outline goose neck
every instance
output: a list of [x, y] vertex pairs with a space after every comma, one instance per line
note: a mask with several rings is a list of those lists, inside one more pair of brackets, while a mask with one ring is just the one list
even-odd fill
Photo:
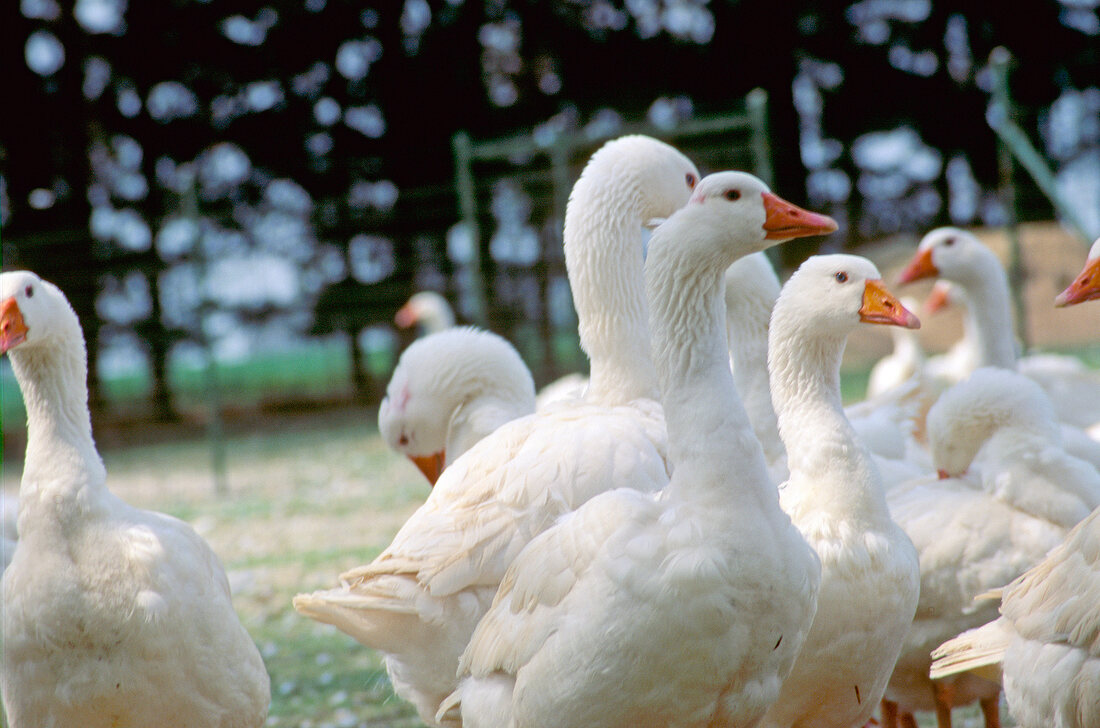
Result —
[[767, 360], [768, 323], [770, 315], [770, 308], [762, 306], [759, 312], [746, 312], [740, 316], [727, 316], [727, 333], [730, 358], [733, 365], [733, 377], [736, 389], [742, 400], [753, 429], [764, 450], [768, 462], [775, 462], [784, 456], [784, 447], [778, 433], [778, 424], [771, 396]]
[[576, 311], [581, 345], [590, 360], [590, 380], [587, 399], [611, 404], [622, 404], [641, 397], [657, 398], [656, 377], [649, 348], [648, 307], [645, 295], [641, 232], [641, 214], [633, 195], [614, 192], [611, 174], [594, 174], [577, 181], [567, 210], [564, 229], [566, 265]]
[[22, 508], [34, 503], [36, 494], [48, 500], [77, 494], [83, 490], [102, 488], [105, 480], [105, 472], [92, 437], [90, 415], [87, 404], [86, 365], [84, 349], [69, 351], [67, 347], [39, 346], [13, 350], [9, 354], [14, 372], [22, 393], [27, 413], [28, 440], [20, 495]]
[[[769, 480], [761, 447], [753, 433], [745, 410], [735, 390], [729, 368], [729, 353], [724, 341], [725, 315], [721, 267], [715, 266], [701, 271], [679, 266], [664, 250], [656, 261], [652, 251], [647, 273], [652, 312], [654, 358], [661, 390], [669, 437], [670, 458], [679, 472], [684, 465], [703, 477], [674, 478], [669, 488], [674, 494], [708, 482], [735, 482], [743, 495], [756, 495], [760, 502], [775, 501], [775, 486]], [[724, 504], [733, 502], [726, 491], [718, 494]], [[740, 476], [731, 480], [731, 473], [736, 473]]]
[[1015, 340], [1011, 317], [1011, 305], [1006, 276], [999, 266], [981, 275], [975, 275], [962, 282], [970, 302], [970, 309], [968, 318], [969, 335], [974, 337], [980, 358], [977, 366], [992, 366], [1008, 369], [1016, 369]]
[[783, 493], [809, 512], [818, 511], [866, 518], [869, 522], [888, 518], [888, 512], [879, 474], [868, 452], [859, 440], [843, 410], [839, 373], [846, 337], [803, 329], [786, 330], [782, 316], [773, 318], [769, 352], [772, 397], [776, 410], [780, 435], [786, 447], [790, 477]]

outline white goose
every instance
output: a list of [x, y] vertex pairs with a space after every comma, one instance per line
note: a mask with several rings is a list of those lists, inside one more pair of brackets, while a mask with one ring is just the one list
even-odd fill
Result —
[[336, 626], [367, 646], [382, 650], [396, 693], [415, 704], [422, 719], [433, 726], [439, 703], [455, 689], [458, 659], [514, 556], [537, 534], [599, 492], [622, 485], [653, 491], [667, 483], [667, 436], [650, 354], [641, 244], [641, 225], [650, 219], [667, 217], [686, 202], [698, 178], [694, 164], [669, 145], [640, 135], [611, 140], [592, 156], [574, 187], [567, 209], [564, 234], [566, 261], [579, 322], [581, 342], [591, 361], [591, 383], [583, 400], [568, 401], [501, 426], [446, 468], [424, 505], [414, 513], [375, 562], [343, 574], [340, 588], [296, 597], [293, 604], [304, 615]]
[[13, 728], [57, 726], [153, 728], [184, 727], [254, 728], [263, 725], [270, 701], [269, 680], [257, 649], [234, 613], [225, 572], [211, 549], [188, 525], [172, 517], [132, 507], [107, 491], [104, 467], [93, 442], [87, 400], [85, 347], [78, 319], [59, 289], [30, 272], [0, 273], [0, 352], [7, 351], [27, 407], [28, 443], [20, 490], [19, 545], [3, 579], [3, 650], [0, 683], [7, 718]]
[[420, 327], [424, 335], [438, 333], [454, 326], [456, 322], [453, 310], [443, 295], [434, 291], [426, 290], [415, 294], [395, 313], [394, 322], [401, 328]]
[[[772, 478], [777, 482], [785, 481], [789, 475], [785, 447], [780, 437], [768, 379], [767, 355], [771, 312], [782, 287], [772, 265], [762, 252], [739, 259], [726, 272], [726, 295], [727, 329], [734, 380], [756, 434], [762, 445]], [[917, 472], [928, 472], [923, 462], [901, 460], [922, 455], [911, 451], [912, 436], [898, 421], [901, 408], [895, 400], [888, 401], [884, 407], [877, 407], [879, 402], [869, 400], [846, 409], [846, 414], [862, 442], [870, 447], [876, 462], [886, 478], [898, 481], [912, 477]]]
[[443, 469], [476, 443], [504, 423], [535, 411], [535, 389], [529, 370], [513, 346], [499, 335], [470, 327], [459, 327], [444, 330], [418, 339], [402, 353], [379, 408], [379, 431], [390, 449], [409, 458], [433, 485]]
[[945, 643], [934, 652], [931, 676], [939, 680], [967, 670], [1003, 682], [1006, 699], [1015, 721], [1024, 728], [1091, 728], [1100, 725], [1100, 543], [1100, 509], [1095, 510], [1069, 533], [1066, 540], [1036, 565], [1002, 590], [993, 593], [1001, 597], [1000, 617], [978, 629], [967, 632]]
[[[1012, 370], [1018, 370], [1016, 343], [1013, 331], [1007, 275], [996, 255], [973, 235], [963, 230], [949, 227], [936, 229], [924, 236], [908, 266], [900, 273], [899, 282], [903, 283], [933, 276], [951, 281], [963, 289], [972, 323], [966, 330], [975, 339], [979, 366], [994, 366]], [[1052, 399], [1059, 420], [1079, 428], [1088, 427], [1095, 423], [1100, 407], [1100, 376], [1090, 372], [1065, 372], [1060, 370], [1048, 376], [1041, 369], [1023, 372], [1037, 381]]]
[[780, 504], [822, 560], [822, 584], [812, 628], [791, 673], [760, 726], [779, 728], [798, 726], [862, 726], [870, 718], [883, 692], [917, 605], [919, 576], [917, 553], [907, 536], [890, 517], [879, 470], [846, 418], [841, 402], [839, 371], [847, 336], [862, 322], [918, 328], [920, 322], [883, 287], [878, 269], [867, 259], [847, 254], [810, 257], [787, 281], [773, 311], [769, 341], [771, 389], [790, 468], [790, 479], [780, 487]]
[[688, 205], [655, 231], [647, 258], [647, 283], [652, 311], [654, 348], [670, 435], [670, 454], [675, 470], [667, 486], [658, 496], [621, 488], [596, 497], [531, 542], [509, 569], [490, 611], [480, 623], [463, 656], [462, 669], [470, 673], [443, 709], [459, 712], [466, 728], [532, 726], [753, 726], [776, 695], [810, 625], [818, 582], [818, 561], [781, 510], [761, 450], [733, 386], [724, 345], [723, 272], [735, 257], [769, 246], [773, 240], [833, 231], [833, 220], [800, 210], [776, 230], [764, 211], [776, 201], [758, 179], [742, 173], [726, 172], [704, 178]]
[[997, 725], [997, 685], [969, 676], [933, 683], [928, 677], [931, 650], [951, 637], [996, 617], [992, 603], [974, 603], [974, 596], [1010, 581], [1035, 563], [1100, 502], [1100, 475], [1092, 466], [1066, 453], [1061, 446], [1060, 430], [1047, 397], [1035, 383], [1018, 373], [996, 368], [983, 368], [945, 392], [929, 413], [928, 430], [935, 467], [940, 470], [940, 479], [915, 480], [893, 489], [887, 496], [894, 519], [907, 531], [921, 555], [921, 594], [916, 616], [888, 688], [889, 713], [936, 709], [939, 728], [950, 726], [950, 707], [980, 700], [990, 726]]

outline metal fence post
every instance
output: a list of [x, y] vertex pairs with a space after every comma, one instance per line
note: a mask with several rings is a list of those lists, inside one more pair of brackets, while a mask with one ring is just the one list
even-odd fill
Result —
[[452, 138], [452, 146], [455, 162], [455, 182], [458, 204], [458, 214], [473, 241], [472, 257], [468, 264], [470, 269], [472, 294], [474, 303], [472, 319], [483, 328], [488, 328], [487, 307], [485, 297], [485, 286], [481, 262], [482, 251], [480, 230], [477, 220], [476, 192], [472, 170], [473, 152], [473, 145], [468, 133], [459, 130]]
[[[227, 458], [222, 417], [222, 392], [215, 359], [206, 329], [207, 314], [211, 305], [205, 289], [207, 257], [200, 238], [196, 243], [197, 252], [196, 261], [204, 288], [201, 295], [198, 314], [198, 338], [203, 351], [205, 363], [204, 374], [208, 413], [207, 432], [211, 456], [211, 463], [215, 494], [222, 497], [228, 493]], [[182, 195], [181, 206], [184, 216], [194, 221], [201, 230], [195, 182], [193, 178], [191, 183]]]
[[[1015, 165], [1013, 155], [1004, 139], [998, 133], [997, 153], [1000, 195], [1007, 217], [1005, 228], [1008, 241], [1008, 252], [1009, 258], [1007, 268], [1014, 310], [1017, 336], [1024, 351], [1028, 350], [1030, 343], [1024, 294], [1027, 277], [1022, 261], [1018, 223], [1017, 196], [1015, 186]], [[995, 117], [1010, 121], [1012, 114], [1012, 105], [1008, 85], [1008, 68], [1010, 56], [1006, 49], [998, 47], [990, 54], [990, 65], [994, 78], [991, 107], [987, 115], [991, 127], [996, 131]]]

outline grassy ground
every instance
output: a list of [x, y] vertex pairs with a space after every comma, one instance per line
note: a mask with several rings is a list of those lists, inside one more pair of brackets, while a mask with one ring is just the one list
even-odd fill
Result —
[[[395, 531], [428, 493], [427, 485], [412, 465], [386, 451], [373, 429], [374, 413], [345, 413], [321, 418], [296, 418], [260, 432], [231, 434], [228, 443], [228, 495], [214, 495], [208, 447], [203, 439], [116, 448], [104, 452], [111, 490], [133, 504], [169, 513], [189, 521], [223, 559], [233, 588], [235, 604], [243, 622], [259, 646], [271, 676], [273, 699], [268, 725], [319, 728], [323, 726], [420, 726], [411, 708], [394, 697], [379, 658], [338, 631], [299, 616], [291, 606], [291, 598], [300, 591], [333, 586], [340, 571], [370, 560], [387, 544]], [[16, 492], [20, 468], [4, 466], [2, 484], [6, 493]]]

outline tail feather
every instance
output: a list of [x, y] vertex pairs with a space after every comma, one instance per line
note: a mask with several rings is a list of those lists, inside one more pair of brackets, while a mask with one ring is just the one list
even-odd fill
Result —
[[293, 606], [301, 614], [322, 623], [329, 624], [351, 636], [364, 646], [386, 652], [396, 651], [408, 638], [409, 634], [419, 626], [420, 618], [413, 605], [383, 595], [357, 594], [344, 588], [297, 595], [293, 600]]
[[453, 725], [458, 726], [462, 726], [461, 711], [461, 688], [454, 691], [446, 698], [441, 703], [435, 717], [436, 722], [444, 726]]
[[930, 670], [930, 678], [938, 679], [965, 672], [997, 682], [1001, 682], [1001, 664], [1006, 650], [1011, 640], [1013, 633], [1005, 620], [1000, 618], [979, 628], [967, 631], [943, 644], [932, 652], [933, 663]]

